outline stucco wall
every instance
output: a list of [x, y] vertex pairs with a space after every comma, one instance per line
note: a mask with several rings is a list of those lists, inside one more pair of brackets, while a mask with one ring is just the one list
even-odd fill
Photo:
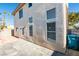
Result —
[[[18, 32], [17, 33], [15, 29], [15, 36], [23, 37], [24, 36], [26, 41], [27, 40], [28, 40], [40, 45], [44, 46], [51, 49], [55, 49], [59, 48], [57, 49], [64, 48], [65, 48], [66, 44], [66, 26], [65, 28], [66, 24], [66, 14], [65, 16], [66, 13], [65, 4], [62, 4], [58, 3], [60, 4], [56, 3], [58, 4], [52, 3], [44, 3], [46, 4], [42, 3], [38, 3], [40, 4], [36, 3], [31, 5], [33, 6], [30, 8], [29, 9], [27, 4], [21, 8], [23, 8], [23, 18], [19, 19], [19, 12], [17, 12], [14, 18], [15, 19], [14, 23], [15, 21], [15, 27], [20, 27], [18, 28], [25, 27], [25, 33], [26, 34], [22, 35], [21, 34], [20, 28]], [[46, 11], [52, 9], [52, 8], [56, 8], [56, 18], [54, 19], [50, 19], [52, 20], [48, 22], [55, 21], [56, 21], [56, 41], [51, 42], [47, 40], [47, 21], [48, 23]], [[33, 37], [29, 36], [29, 17], [32, 16], [33, 18]], [[17, 34], [18, 33], [20, 34]]]
[[[14, 28], [15, 28], [14, 32], [15, 31], [15, 36], [21, 37], [27, 34], [28, 35], [28, 33], [27, 33], [28, 31], [27, 31], [27, 27], [28, 27], [28, 14], [27, 13], [28, 11], [26, 10], [26, 6], [23, 6], [21, 9], [23, 8], [23, 17], [21, 19], [19, 19], [19, 12], [16, 13], [16, 15], [14, 17], [15, 20], [14, 20]], [[24, 33], [25, 32], [24, 35], [22, 35], [22, 31], [21, 31], [21, 28], [25, 27]], [[16, 27], [18, 27], [18, 31], [16, 31]], [[27, 32], [26, 31], [27, 31]]]

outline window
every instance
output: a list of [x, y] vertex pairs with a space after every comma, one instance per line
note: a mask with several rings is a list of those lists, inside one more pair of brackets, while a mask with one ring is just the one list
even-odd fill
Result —
[[33, 26], [32, 22], [33, 22], [32, 16], [30, 17], [29, 18], [29, 35], [32, 36], [33, 36]]
[[54, 22], [50, 23], [47, 23], [47, 35], [48, 39], [51, 39], [56, 40], [56, 23]]
[[32, 36], [33, 36], [33, 26], [31, 24], [29, 27], [29, 35]]
[[54, 8], [47, 11], [47, 19], [48, 19], [56, 18], [56, 8]]
[[23, 10], [22, 8], [19, 12], [19, 18], [20, 20], [23, 16]]
[[55, 26], [56, 25], [55, 22], [51, 22], [53, 23], [47, 23], [47, 30], [50, 31], [56, 31]]
[[24, 28], [22, 28], [22, 35], [24, 35]]
[[29, 23], [32, 23], [33, 22], [32, 17], [29, 17]]
[[32, 5], [32, 3], [29, 3], [28, 5], [29, 9]]

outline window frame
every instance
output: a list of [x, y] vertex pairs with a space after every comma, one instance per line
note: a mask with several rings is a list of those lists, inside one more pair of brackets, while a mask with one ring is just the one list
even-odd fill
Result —
[[29, 23], [33, 23], [33, 17], [31, 15], [29, 18]]
[[47, 19], [51, 19], [56, 18], [56, 8], [52, 8], [52, 9], [47, 10]]
[[[48, 22], [47, 24], [51, 23], [55, 23], [55, 30], [50, 31], [52, 30], [48, 30], [48, 25], [47, 28], [47, 40], [51, 39], [52, 41], [55, 40], [56, 40], [56, 26], [56, 21], [52, 22]], [[54, 35], [55, 39], [53, 39], [49, 37], [48, 38], [48, 33], [53, 33], [55, 34], [55, 35]], [[53, 35], [53, 34], [52, 34], [52, 35]]]
[[20, 20], [23, 16], [23, 9], [20, 9], [19, 12], [19, 18]]
[[29, 8], [32, 7], [32, 3], [28, 3], [28, 6]]
[[22, 28], [22, 35], [24, 35], [24, 29], [26, 28]]
[[[29, 36], [33, 36], [33, 25], [29, 25]], [[31, 31], [30, 29], [31, 26]]]

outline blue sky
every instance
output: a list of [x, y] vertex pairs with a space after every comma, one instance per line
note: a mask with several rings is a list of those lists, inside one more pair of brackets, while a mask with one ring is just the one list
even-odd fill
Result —
[[[18, 4], [16, 3], [0, 3], [0, 13], [4, 13], [2, 12], [5, 10], [10, 13], [12, 13], [14, 11]], [[69, 3], [68, 6], [68, 11], [70, 12], [74, 12], [72, 11], [76, 12], [79, 12], [79, 3]], [[14, 25], [14, 19], [13, 15], [8, 16], [7, 14], [6, 17], [6, 25], [11, 24], [9, 25]], [[0, 15], [0, 19], [1, 18], [4, 16]]]
[[71, 12], [79, 12], [79, 3], [69, 3], [68, 6], [68, 11]]
[[[10, 13], [10, 16], [6, 15], [5, 19], [6, 21], [6, 25], [11, 24], [9, 25], [14, 25], [14, 18], [12, 14], [11, 16], [11, 14], [16, 8], [18, 4], [16, 3], [0, 3], [0, 13], [3, 13], [3, 11], [8, 11], [6, 12]], [[0, 19], [1, 18], [4, 16], [0, 15]]]

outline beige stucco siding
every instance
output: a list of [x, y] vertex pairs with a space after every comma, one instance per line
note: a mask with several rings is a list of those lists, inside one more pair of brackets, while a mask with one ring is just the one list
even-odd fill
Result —
[[[62, 4], [40, 4], [36, 5], [38, 4], [35, 5], [34, 3], [35, 9], [33, 12], [34, 12], [33, 15], [34, 18], [33, 19], [34, 23], [33, 21], [34, 25], [34, 37], [39, 39], [34, 39], [39, 41], [43, 40], [42, 39], [46, 41], [47, 41], [47, 21], [48, 23], [47, 18], [47, 13], [46, 15], [47, 10], [49, 10], [53, 8], [56, 8], [56, 18], [51, 20], [51, 21], [48, 22], [55, 21], [56, 21], [56, 42], [55, 40], [54, 44], [55, 42], [61, 46], [65, 47], [64, 46], [64, 20], [67, 20], [65, 19], [64, 19], [64, 15], [65, 17], [64, 12], [65, 11], [64, 8], [65, 6]], [[39, 5], [39, 9], [38, 7]], [[37, 8], [38, 8], [38, 9], [37, 10]], [[60, 13], [60, 11], [61, 11], [61, 12]]]
[[[48, 45], [48, 42], [50, 46], [51, 45], [53, 47], [58, 47], [65, 48], [66, 44], [66, 14], [65, 16], [66, 12], [65, 6], [67, 5], [60, 3], [62, 4], [58, 3], [34, 3], [33, 2], [32, 7], [28, 8], [28, 5], [25, 4], [22, 8], [23, 8], [23, 18], [19, 19], [19, 12], [17, 12], [14, 18], [15, 19], [14, 23], [15, 21], [15, 27], [19, 27], [19, 28], [25, 27], [24, 34], [25, 35], [22, 35], [20, 29], [18, 30], [20, 31], [16, 32], [16, 29], [15, 31], [15, 36], [23, 37], [24, 36], [26, 41], [27, 39], [28, 41], [27, 36], [29, 39], [29, 41], [31, 41], [37, 44], [43, 45], [46, 46], [46, 42]], [[55, 40], [52, 42], [48, 41], [47, 38], [47, 22], [53, 22], [54, 20], [56, 23], [56, 40]], [[50, 21], [47, 19], [47, 11], [51, 9], [54, 9], [52, 8], [56, 8], [56, 18], [50, 19]], [[33, 28], [33, 36], [29, 36], [29, 24], [30, 26], [29, 21], [29, 17], [32, 16], [33, 20], [33, 24], [32, 22]], [[20, 34], [16, 34], [17, 33], [20, 32], [18, 33]]]
[[[19, 12], [16, 13], [15, 18], [14, 16], [15, 21], [14, 22], [16, 28], [17, 26], [19, 31], [16, 32], [16, 29], [15, 32], [16, 33], [19, 33], [17, 35], [15, 34], [15, 36], [17, 36], [21, 37], [22, 36], [21, 33], [22, 33], [21, 28], [25, 27], [25, 31], [26, 30], [28, 29], [26, 28], [28, 25], [28, 16], [26, 8], [26, 6], [23, 6], [21, 9], [23, 8], [23, 16], [20, 20], [19, 17]], [[25, 36], [27, 33], [24, 33]]]

